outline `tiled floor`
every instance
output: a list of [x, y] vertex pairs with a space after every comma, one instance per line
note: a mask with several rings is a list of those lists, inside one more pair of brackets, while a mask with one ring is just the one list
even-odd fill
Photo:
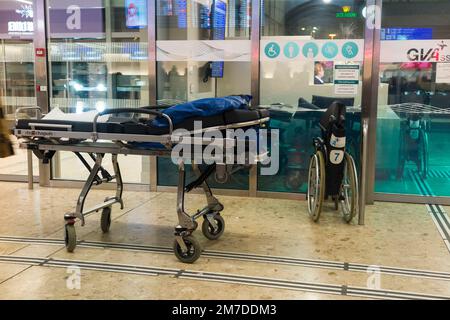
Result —
[[[377, 295], [392, 297], [392, 292], [406, 292], [406, 298], [410, 298], [412, 293], [450, 297], [450, 254], [424, 205], [381, 203], [366, 208], [366, 226], [346, 225], [330, 205], [326, 206], [319, 225], [311, 222], [306, 212], [306, 203], [301, 201], [244, 198], [219, 196], [225, 207], [223, 214], [226, 224], [225, 234], [218, 241], [208, 241], [198, 230], [194, 233], [206, 251], [194, 265], [181, 264], [169, 250], [173, 242], [173, 228], [177, 221], [175, 210], [176, 195], [171, 193], [124, 192], [125, 209], [114, 208], [110, 233], [102, 234], [99, 225], [99, 215], [88, 216], [86, 227], [77, 226], [78, 239], [88, 244], [94, 241], [100, 242], [99, 247], [78, 245], [74, 253], [67, 253], [61, 241], [51, 243], [52, 239], [62, 240], [64, 213], [73, 210], [79, 190], [39, 188], [29, 191], [26, 184], [0, 183], [0, 299], [84, 299], [88, 298], [115, 299], [326, 299], [373, 298]], [[204, 197], [200, 195], [189, 195], [187, 207], [191, 212], [204, 206]], [[102, 201], [111, 191], [97, 190], [92, 192], [87, 205]], [[442, 272], [436, 278], [427, 278], [425, 272], [413, 272], [413, 276], [405, 276], [405, 269], [419, 269]], [[135, 245], [132, 249], [118, 250], [118, 243]], [[35, 265], [25, 262], [23, 257], [39, 258]], [[399, 268], [395, 274], [387, 274], [386, 266]], [[297, 258], [289, 263], [275, 256]], [[215, 251], [225, 252], [227, 258], [214, 256]], [[13, 264], [4, 257], [16, 257], [20, 260]], [[149, 275], [150, 266], [160, 275]], [[163, 253], [156, 252], [155, 246], [162, 247]], [[246, 262], [235, 253], [245, 254]], [[72, 288], [73, 283], [79, 283], [80, 289]], [[70, 260], [65, 265], [57, 266], [64, 260]], [[19, 237], [8, 242], [6, 237]], [[45, 239], [38, 243], [28, 242]], [[381, 271], [379, 275], [370, 270]], [[191, 271], [195, 276], [187, 277]]]

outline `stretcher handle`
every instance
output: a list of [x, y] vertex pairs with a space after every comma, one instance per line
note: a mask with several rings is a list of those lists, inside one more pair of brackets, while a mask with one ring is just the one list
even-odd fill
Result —
[[169, 134], [172, 135], [173, 131], [173, 123], [170, 117], [164, 113], [153, 110], [146, 109], [142, 108], [118, 108], [116, 109], [110, 109], [97, 113], [93, 121], [93, 141], [97, 140], [98, 135], [97, 130], [97, 122], [99, 117], [102, 116], [110, 114], [125, 113], [129, 113], [148, 114], [166, 118], [168, 122], [169, 126]]
[[37, 118], [38, 120], [42, 118], [43, 115], [42, 110], [41, 108], [37, 106], [32, 106], [34, 107], [20, 107], [15, 110], [15, 121], [17, 126], [18, 120], [18, 116], [19, 112], [27, 110], [36, 110], [37, 112]]

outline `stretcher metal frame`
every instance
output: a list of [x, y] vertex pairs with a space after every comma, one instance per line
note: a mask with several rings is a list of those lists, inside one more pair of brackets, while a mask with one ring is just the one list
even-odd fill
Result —
[[[77, 244], [77, 238], [74, 224], [79, 220], [82, 227], [86, 223], [85, 218], [90, 214], [101, 211], [101, 228], [104, 233], [108, 232], [111, 224], [111, 207], [118, 203], [123, 210], [123, 183], [117, 155], [135, 155], [171, 157], [172, 148], [175, 144], [214, 145], [225, 151], [235, 147], [238, 138], [207, 139], [203, 137], [189, 136], [186, 143], [186, 136], [174, 134], [173, 123], [169, 116], [155, 110], [161, 106], [138, 108], [113, 109], [98, 113], [94, 119], [92, 132], [83, 132], [73, 131], [70, 124], [64, 125], [39, 122], [28, 124], [31, 129], [14, 129], [15, 136], [22, 140], [20, 147], [31, 151], [41, 160], [45, 163], [49, 162], [57, 151], [64, 151], [73, 152], [90, 173], [79, 195], [75, 211], [64, 215], [65, 225], [64, 237], [67, 251], [73, 252]], [[198, 179], [186, 186], [186, 179], [185, 160], [180, 159], [178, 163], [177, 209], [178, 223], [175, 229], [174, 253], [179, 260], [186, 263], [193, 263], [199, 258], [202, 250], [199, 242], [192, 234], [198, 227], [197, 219], [204, 217], [202, 232], [209, 240], [216, 240], [223, 234], [225, 225], [224, 221], [220, 214], [224, 210], [224, 206], [220, 202], [213, 194], [206, 180], [216, 169], [217, 164], [209, 165], [203, 173], [194, 160], [201, 156], [194, 151], [191, 155], [191, 162], [193, 170]], [[169, 133], [162, 135], [147, 135], [97, 132], [99, 116], [126, 113], [146, 114], [165, 118], [169, 125]], [[104, 202], [85, 210], [85, 201], [93, 186], [116, 181], [115, 196], [106, 198]], [[201, 186], [206, 198], [207, 205], [193, 215], [189, 215], [184, 208], [185, 193]], [[262, 125], [270, 120], [268, 116], [257, 120], [206, 128], [201, 131], [236, 129]], [[126, 142], [149, 142], [162, 144], [165, 148], [146, 149], [127, 144]], [[258, 163], [267, 157], [267, 152], [258, 151], [257, 154], [246, 154], [246, 159], [251, 163]], [[111, 154], [114, 173], [112, 176], [102, 165], [105, 154]], [[43, 115], [39, 107], [17, 108], [16, 117], [17, 124], [17, 113], [23, 111], [38, 110], [38, 120]], [[87, 154], [94, 162], [92, 168], [82, 154]], [[226, 174], [226, 167], [221, 165], [221, 174]], [[190, 131], [190, 135], [201, 132]], [[49, 130], [53, 128], [60, 130]]]

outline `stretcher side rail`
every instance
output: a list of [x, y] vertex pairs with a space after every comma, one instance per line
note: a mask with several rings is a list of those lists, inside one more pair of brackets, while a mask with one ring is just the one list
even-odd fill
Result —
[[42, 118], [44, 114], [43, 113], [41, 108], [37, 106], [32, 106], [30, 107], [20, 107], [15, 110], [15, 123], [17, 124], [19, 119], [18, 116], [21, 111], [36, 110], [37, 112], [37, 118], [38, 120]]
[[171, 118], [167, 115], [161, 112], [155, 111], [156, 110], [137, 108], [120, 108], [116, 109], [108, 109], [104, 111], [99, 113], [94, 117], [93, 124], [92, 138], [94, 142], [98, 139], [97, 127], [98, 117], [110, 114], [125, 113], [132, 113], [147, 114], [156, 116], [163, 117], [168, 121], [169, 131], [169, 136], [171, 136], [173, 132], [173, 123]]
[[[176, 132], [172, 134], [156, 135], [129, 134], [125, 133], [107, 133], [97, 132], [95, 141], [99, 140], [120, 141], [147, 142], [151, 142], [160, 143], [169, 148], [174, 143], [176, 143], [186, 136]], [[14, 129], [14, 135], [19, 138], [35, 138], [60, 139], [62, 138], [78, 140], [93, 140], [93, 132], [72, 131], [71, 128], [67, 127], [68, 131], [52, 130], [44, 129], [40, 130], [35, 128], [29, 129]], [[190, 131], [189, 135], [213, 131], [221, 131], [231, 129], [236, 129], [260, 125], [267, 122], [271, 119], [267, 117], [261, 119], [225, 125], [205, 128], [200, 131]], [[38, 126], [45, 128], [51, 128], [53, 124], [38, 123]], [[205, 139], [204, 144], [209, 144], [210, 140]]]

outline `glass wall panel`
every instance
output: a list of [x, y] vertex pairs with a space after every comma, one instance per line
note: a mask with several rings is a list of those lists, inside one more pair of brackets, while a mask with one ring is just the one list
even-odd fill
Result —
[[[48, 28], [50, 104], [52, 110], [58, 108], [66, 113], [79, 113], [89, 111], [100, 111], [110, 108], [135, 108], [149, 105], [148, 70], [148, 31], [147, 1], [113, 0], [109, 1], [95, 0], [80, 0], [72, 1], [50, 0], [48, 8]], [[133, 156], [119, 156], [124, 182], [149, 183], [149, 161], [147, 157]], [[85, 179], [88, 173], [72, 153], [58, 153], [53, 164], [53, 174], [54, 178], [75, 179]], [[108, 169], [113, 169], [107, 158], [104, 163]]]
[[[290, 192], [295, 193], [306, 192], [308, 166], [310, 157], [314, 151], [312, 139], [321, 134], [318, 124], [322, 112], [311, 112], [312, 109], [325, 109], [335, 100], [341, 101], [348, 107], [360, 107], [361, 101], [365, 15], [365, 1], [357, 0], [338, 0], [328, 1], [306, 0], [263, 0], [262, 5], [261, 30], [260, 79], [261, 105], [269, 105], [271, 112], [270, 128], [279, 130], [280, 142], [280, 170], [276, 176], [258, 176], [258, 191]], [[360, 108], [354, 108], [347, 111], [347, 149], [359, 163], [360, 129]]]
[[449, 115], [450, 105], [450, 20], [448, 14], [450, 10], [450, 2], [443, 0], [419, 0], [405, 4], [383, 1], [382, 20], [380, 79], [377, 136], [381, 143], [377, 143], [376, 174], [376, 192], [421, 195], [450, 196], [450, 191], [450, 119]]
[[[36, 106], [34, 67], [33, 22], [33, 1], [22, 2], [9, 0], [0, 0], [0, 105], [7, 120], [12, 126], [17, 108], [24, 107]], [[10, 136], [14, 144], [15, 155], [4, 159], [0, 159], [0, 175], [27, 175], [26, 151], [18, 148], [17, 140], [14, 136]], [[33, 112], [25, 113], [21, 112], [23, 117], [34, 116]]]
[[[236, 94], [250, 94], [251, 75], [250, 50], [250, 0], [183, 0], [179, 1], [165, 0], [156, 0], [157, 18], [157, 98], [159, 104], [170, 105], [193, 100], [210, 97], [218, 97]], [[175, 166], [169, 158], [158, 158], [158, 185], [167, 186], [173, 186], [177, 184], [177, 172]], [[220, 184], [210, 181], [212, 186], [221, 188], [248, 189], [248, 171], [241, 171], [232, 176], [232, 180], [226, 184]], [[192, 172], [188, 170], [188, 175], [192, 177]]]

